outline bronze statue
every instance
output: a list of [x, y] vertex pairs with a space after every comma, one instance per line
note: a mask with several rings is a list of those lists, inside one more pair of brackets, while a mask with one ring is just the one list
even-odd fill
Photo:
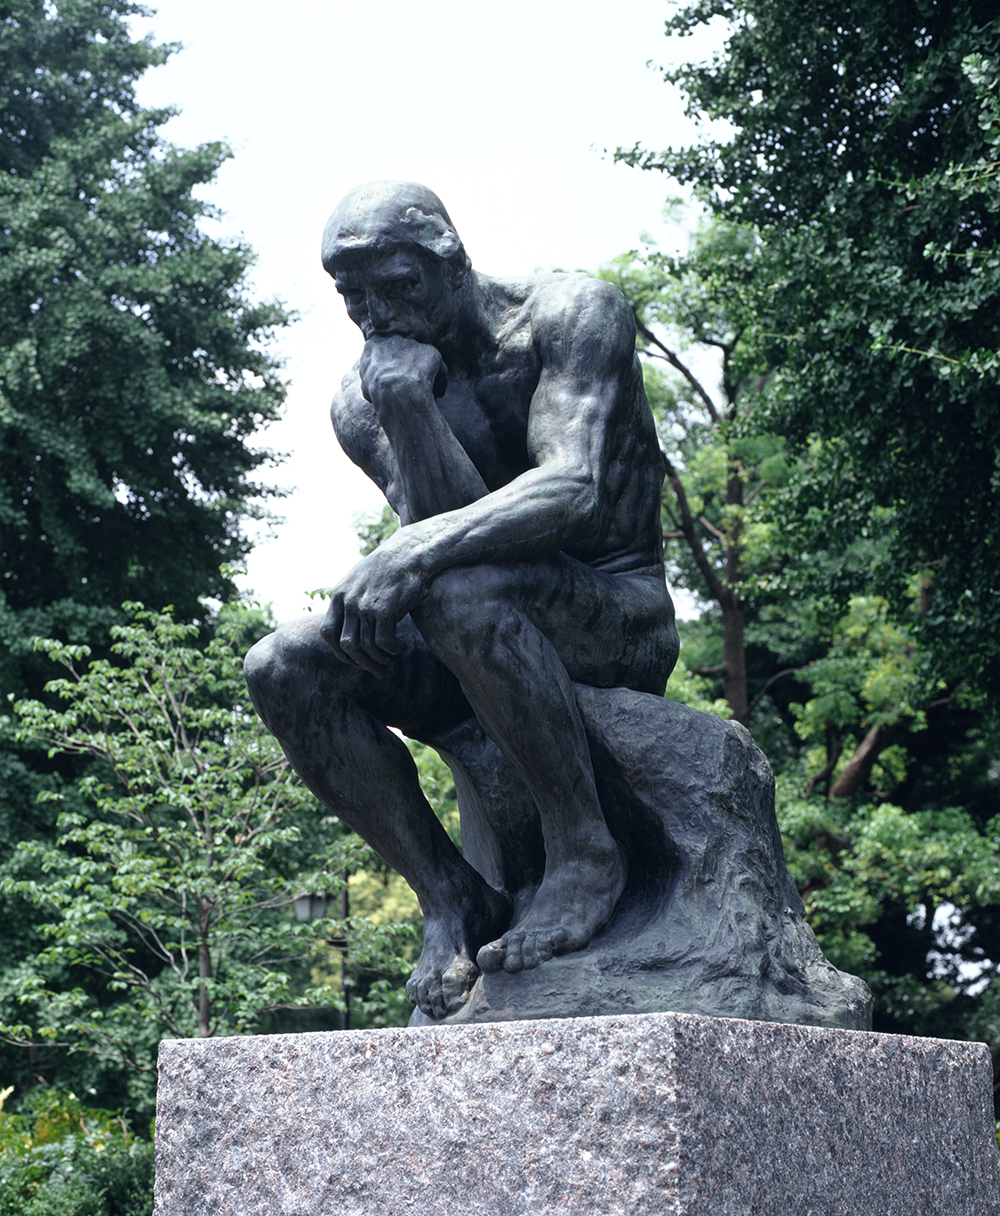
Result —
[[[679, 874], [675, 846], [666, 840], [659, 880], [648, 874], [645, 842], [658, 834], [632, 806], [609, 825], [608, 806], [634, 778], [597, 777], [594, 758], [608, 714], [662, 714], [662, 694], [679, 648], [663, 567], [659, 501], [664, 468], [635, 350], [633, 314], [617, 287], [579, 274], [543, 274], [513, 281], [475, 272], [438, 196], [414, 182], [373, 182], [348, 193], [332, 214], [323, 237], [323, 261], [366, 345], [332, 402], [333, 425], [344, 451], [377, 483], [400, 518], [401, 528], [339, 580], [323, 621], [310, 616], [284, 626], [250, 651], [246, 674], [255, 705], [311, 791], [409, 881], [424, 912], [424, 947], [406, 994], [429, 1019], [460, 1015], [480, 974], [516, 976], [586, 950], [619, 911], [632, 869], [635, 907], [657, 883], [668, 904]], [[462, 812], [464, 856], [451, 844], [421, 792], [411, 757], [389, 727], [436, 746], [455, 772]]]

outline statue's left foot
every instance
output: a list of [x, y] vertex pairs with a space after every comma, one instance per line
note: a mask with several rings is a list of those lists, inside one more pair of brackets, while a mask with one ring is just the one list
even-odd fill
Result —
[[417, 967], [407, 982], [405, 991], [409, 1001], [420, 1009], [426, 1016], [438, 1020], [457, 1010], [466, 1002], [480, 972], [476, 964], [469, 956], [464, 947], [446, 946], [441, 950], [425, 948]]
[[437, 1020], [457, 1011], [467, 1000], [480, 972], [473, 959], [477, 945], [497, 932], [511, 920], [511, 904], [508, 897], [484, 885], [471, 898], [447, 909], [439, 915], [428, 915], [424, 920], [422, 952], [416, 968], [406, 984], [406, 997], [427, 1016]]
[[606, 850], [591, 850], [587, 855], [546, 874], [525, 917], [500, 938], [482, 947], [477, 954], [478, 966], [485, 972], [530, 970], [555, 956], [582, 950], [608, 923], [624, 888], [627, 870], [623, 850], [612, 840]]

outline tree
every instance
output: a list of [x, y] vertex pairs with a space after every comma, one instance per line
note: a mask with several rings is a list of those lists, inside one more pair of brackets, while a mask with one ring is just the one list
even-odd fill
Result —
[[[11, 127], [2, 180], [0, 426], [0, 494], [6, 611], [15, 614], [62, 602], [60, 624], [85, 607], [116, 605], [133, 593], [195, 613], [199, 594], [225, 595], [229, 586], [219, 567], [246, 552], [239, 526], [259, 488], [249, 476], [267, 457], [247, 444], [259, 424], [274, 417], [284, 394], [275, 362], [260, 346], [286, 316], [279, 307], [251, 305], [244, 293], [251, 255], [245, 246], [213, 240], [199, 226], [214, 211], [194, 197], [196, 188], [211, 180], [228, 151], [218, 143], [187, 152], [165, 145], [155, 130], [170, 112], [142, 112], [135, 107], [130, 83], [142, 65], [163, 60], [166, 51], [128, 42], [123, 16], [138, 10], [131, 4], [75, 4], [68, 29], [55, 5], [13, 4], [3, 26], [7, 54], [40, 53], [42, 88], [10, 90]], [[104, 74], [103, 101], [74, 112], [68, 104], [92, 73]], [[83, 41], [70, 52], [66, 40], [77, 36]]]
[[1000, 363], [1000, 245], [998, 241], [1000, 126], [1000, 18], [987, 19], [979, 6], [922, 0], [877, 9], [857, 4], [716, 2], [685, 7], [667, 23], [668, 32], [683, 33], [719, 14], [733, 22], [725, 53], [710, 64], [689, 64], [667, 75], [687, 93], [689, 111], [731, 123], [733, 136], [663, 153], [620, 149], [619, 158], [693, 183], [715, 214], [755, 226], [761, 242], [758, 331], [769, 336], [760, 353], [774, 381], [766, 403], [766, 424], [805, 452], [814, 437], [822, 440], [824, 502], [820, 532], [803, 506], [793, 503], [788, 522], [803, 543], [834, 537], [844, 546], [877, 507], [889, 513], [895, 537], [887, 571], [897, 603], [917, 568], [933, 591], [919, 630], [945, 666], [959, 649], [970, 678], [1000, 680], [1000, 627], [995, 610], [1000, 534], [1000, 418], [995, 406]]
[[259, 511], [250, 500], [265, 491], [251, 476], [270, 456], [249, 446], [255, 429], [276, 416], [284, 394], [275, 359], [263, 349], [271, 333], [289, 317], [278, 305], [256, 305], [246, 297], [251, 251], [241, 243], [216, 241], [202, 227], [216, 212], [195, 196], [229, 154], [221, 143], [186, 151], [165, 144], [156, 131], [172, 112], [140, 110], [133, 83], [146, 67], [163, 62], [172, 49], [130, 40], [126, 19], [142, 7], [122, 0], [14, 0], [2, 8], [3, 128], [0, 151], [0, 544], [3, 560], [0, 619], [8, 659], [1, 674], [8, 689], [23, 681], [21, 636], [58, 629], [81, 642], [90, 627], [99, 637], [126, 597], [161, 606], [172, 602], [185, 618], [200, 614], [198, 596], [229, 597], [233, 586], [221, 568], [247, 551], [241, 521]]
[[[997, 850], [1000, 726], [996, 713], [968, 692], [927, 702], [919, 651], [905, 631], [889, 619], [883, 599], [858, 596], [836, 629], [825, 653], [797, 677], [812, 695], [792, 709], [808, 749], [799, 766], [788, 766], [778, 779], [778, 808], [788, 863], [805, 901], [809, 919], [831, 961], [866, 978], [875, 996], [876, 1030], [986, 1039], [1000, 1049], [1000, 1011], [994, 990], [1000, 970], [1000, 861]], [[840, 740], [853, 737], [861, 743], [842, 750]]]
[[[822, 444], [815, 440], [807, 453], [793, 453], [783, 436], [770, 430], [767, 404], [773, 377], [762, 355], [767, 335], [760, 332], [761, 299], [768, 295], [767, 264], [761, 258], [761, 241], [752, 227], [718, 219], [699, 222], [686, 253], [667, 256], [650, 243], [623, 255], [599, 273], [620, 287], [633, 308], [648, 397], [657, 421], [666, 464], [663, 510], [667, 578], [714, 607], [720, 630], [708, 622], [685, 629], [684, 663], [694, 677], [718, 677], [731, 715], [784, 754], [794, 747], [794, 717], [787, 708], [794, 694], [775, 700], [775, 685], [812, 664], [825, 648], [816, 633], [829, 634], [853, 595], [867, 588], [873, 567], [879, 563], [879, 544], [855, 540], [840, 554], [801, 542], [801, 527], [786, 528], [789, 500], [800, 505], [816, 483], [815, 465], [822, 460]], [[869, 519], [865, 532], [885, 540], [886, 520]], [[706, 351], [712, 355], [710, 372], [704, 369]]]
[[4, 1109], [14, 1087], [0, 1088], [0, 1216], [148, 1216], [153, 1205], [154, 1146], [132, 1134], [118, 1113], [86, 1106], [72, 1093], [40, 1089], [23, 1096], [18, 1114]]
[[[229, 153], [220, 143], [186, 151], [170, 146], [157, 132], [171, 111], [144, 110], [136, 103], [135, 81], [174, 50], [131, 38], [127, 18], [146, 10], [128, 0], [8, 0], [0, 5], [0, 638], [0, 698], [38, 696], [47, 677], [44, 660], [29, 644], [35, 634], [100, 648], [127, 598], [160, 608], [173, 603], [181, 619], [206, 619], [202, 597], [231, 598], [234, 588], [225, 568], [248, 549], [242, 522], [260, 511], [257, 471], [271, 458], [251, 445], [255, 428], [277, 415], [284, 393], [277, 361], [266, 349], [274, 329], [289, 320], [281, 306], [255, 303], [248, 294], [249, 248], [208, 234], [215, 211], [197, 197]], [[78, 771], [72, 757], [26, 753], [14, 740], [12, 722], [0, 714], [0, 873], [20, 839], [54, 840], [54, 808], [34, 801], [39, 790], [61, 779], [73, 791]], [[12, 894], [0, 901], [7, 936], [4, 964], [39, 949], [31, 906]], [[18, 1064], [5, 1052], [4, 1068]]]
[[[21, 1045], [50, 1043], [105, 1056], [139, 1073], [155, 1073], [155, 1048], [161, 1037], [203, 1037], [252, 1031], [266, 1011], [300, 1005], [340, 1006], [339, 990], [310, 982], [309, 966], [325, 957], [323, 938], [346, 937], [360, 963], [372, 958], [385, 970], [396, 924], [299, 922], [290, 907], [300, 892], [337, 893], [348, 870], [368, 856], [367, 850], [315, 804], [250, 706], [242, 678], [246, 612], [224, 612], [204, 650], [193, 645], [198, 628], [129, 604], [130, 623], [113, 627], [113, 660], [90, 660], [88, 648], [43, 639], [36, 644], [68, 673], [46, 687], [63, 705], [24, 700], [15, 707], [26, 741], [91, 761], [73, 800], [57, 788], [45, 796], [62, 807], [56, 842], [28, 841], [20, 844], [16, 872], [4, 880], [4, 888], [31, 901], [43, 913], [45, 946], [6, 975], [2, 995], [4, 1039]], [[97, 990], [79, 982], [88, 973], [98, 978]]]
[[7, 0], [0, 9], [0, 53], [3, 65], [0, 89], [0, 156], [7, 172], [29, 177], [37, 166], [52, 155], [53, 141], [66, 138], [109, 113], [136, 114], [134, 83], [148, 68], [163, 63], [174, 47], [155, 47], [149, 38], [135, 43], [129, 35], [126, 18], [148, 12], [141, 4], [128, 1], [83, 0], [55, 5], [41, 0]]

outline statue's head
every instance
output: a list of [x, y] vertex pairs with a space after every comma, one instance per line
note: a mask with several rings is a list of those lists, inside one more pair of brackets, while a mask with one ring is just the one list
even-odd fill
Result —
[[463, 270], [468, 271], [469, 262], [461, 241], [440, 199], [431, 190], [417, 183], [400, 181], [374, 181], [356, 187], [341, 200], [328, 220], [323, 236], [322, 263], [329, 273], [346, 258], [407, 247], [416, 247]]
[[457, 297], [471, 266], [461, 241], [440, 199], [426, 187], [413, 182], [375, 181], [355, 188], [339, 202], [325, 227], [322, 246], [323, 266], [336, 282], [338, 290], [344, 297], [349, 315], [367, 337], [395, 333], [432, 344], [453, 326], [458, 310]]

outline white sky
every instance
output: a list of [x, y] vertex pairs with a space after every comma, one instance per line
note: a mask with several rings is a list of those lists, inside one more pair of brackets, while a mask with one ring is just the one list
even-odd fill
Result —
[[331, 584], [358, 559], [353, 513], [382, 508], [377, 488], [340, 453], [329, 424], [328, 407], [334, 389], [360, 352], [361, 340], [318, 262], [324, 222], [341, 196], [358, 183], [379, 177], [420, 180], [441, 195], [477, 269], [504, 277], [542, 268], [593, 269], [636, 244], [642, 231], [658, 232], [663, 199], [677, 188], [661, 175], [617, 166], [602, 150], [639, 143], [657, 149], [696, 137], [678, 95], [646, 66], [708, 57], [722, 39], [665, 39], [662, 28], [671, 6], [664, 0], [347, 0], [286, 0], [281, 6], [256, 0], [162, 0], [154, 17], [133, 23], [134, 30], [185, 46], [167, 65], [146, 74], [138, 89], [143, 105], [177, 105], [183, 112], [163, 129], [167, 138], [185, 147], [222, 138], [236, 153], [206, 195], [226, 212], [221, 235], [242, 236], [259, 254], [252, 280], [257, 298], [279, 298], [302, 317], [277, 340], [291, 385], [284, 420], [263, 433], [260, 444], [289, 454], [284, 464], [263, 474], [293, 492], [274, 507], [285, 517], [274, 539], [260, 541], [249, 559], [248, 585], [283, 620], [307, 609], [306, 591]]

